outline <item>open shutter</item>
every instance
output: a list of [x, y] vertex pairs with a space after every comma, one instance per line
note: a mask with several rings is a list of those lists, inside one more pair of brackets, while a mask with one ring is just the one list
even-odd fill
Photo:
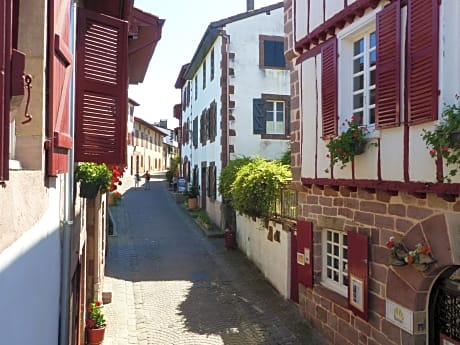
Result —
[[400, 86], [401, 82], [400, 77], [401, 67], [401, 30], [400, 1], [395, 1], [387, 6], [377, 14], [377, 53], [376, 76], [376, 115], [377, 119], [376, 123], [378, 128], [386, 128], [399, 126], [400, 122]]
[[49, 105], [48, 130], [47, 134], [48, 138], [45, 146], [47, 153], [47, 175], [54, 176], [68, 171], [68, 153], [72, 146], [72, 139], [69, 133], [69, 107], [70, 85], [72, 73], [72, 62], [73, 58], [69, 48], [70, 36], [70, 0], [51, 0], [50, 5], [49, 55], [49, 76], [48, 80], [49, 98], [48, 107]]
[[253, 99], [253, 133], [256, 134], [265, 134], [265, 116], [264, 103], [263, 99]]
[[322, 101], [322, 135], [323, 139], [337, 135], [338, 109], [338, 87], [337, 48], [337, 40], [335, 37], [324, 43], [321, 49], [322, 63], [322, 75], [321, 79]]
[[11, 38], [11, 26], [12, 14], [11, 1], [2, 1], [0, 4], [0, 181], [5, 181], [9, 179], [9, 133], [10, 129], [9, 125], [10, 105], [9, 70], [12, 45]]
[[193, 120], [193, 139], [192, 137], [193, 143], [193, 145], [196, 149], [198, 146], [198, 117], [195, 117]]
[[438, 64], [439, 42], [439, 0], [427, 0], [423, 1], [408, 1], [408, 60], [407, 81], [408, 103], [408, 120], [411, 125], [436, 120], [438, 116]]
[[75, 161], [82, 161], [122, 165], [126, 165], [126, 143], [128, 102], [127, 95], [128, 86], [127, 73], [128, 22], [84, 9], [79, 7], [77, 19], [77, 66], [75, 144]]
[[368, 240], [368, 236], [354, 233], [355, 232], [347, 232], [348, 254], [348, 300], [349, 308], [357, 315], [366, 320], [368, 319]]
[[299, 283], [300, 283], [307, 287], [313, 287], [313, 240], [312, 242], [313, 234], [313, 223], [299, 220], [297, 222], [297, 257], [298, 279]]

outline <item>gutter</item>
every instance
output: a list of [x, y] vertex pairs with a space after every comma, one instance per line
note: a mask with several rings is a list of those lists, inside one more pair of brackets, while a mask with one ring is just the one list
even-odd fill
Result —
[[73, 226], [73, 210], [74, 162], [74, 129], [75, 107], [75, 81], [76, 21], [76, 10], [77, 12], [76, 0], [71, 0], [70, 17], [70, 52], [74, 58], [72, 66], [72, 76], [70, 84], [69, 101], [69, 133], [72, 139], [72, 147], [69, 151], [68, 158], [68, 171], [64, 176], [64, 218], [62, 222], [62, 247], [61, 270], [61, 283], [59, 337], [59, 345], [69, 345], [70, 293], [70, 261], [71, 233]]

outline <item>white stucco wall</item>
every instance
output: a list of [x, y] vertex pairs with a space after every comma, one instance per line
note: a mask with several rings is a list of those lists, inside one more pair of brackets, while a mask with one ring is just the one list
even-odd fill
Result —
[[[301, 65], [302, 115], [302, 177], [315, 178], [314, 163], [316, 154], [318, 158], [317, 173], [318, 178], [329, 178], [330, 174], [324, 172], [328, 165], [326, 142], [320, 138], [322, 129], [321, 98], [321, 55], [304, 60]], [[439, 88], [440, 92], [439, 103], [439, 117], [442, 118], [442, 111], [445, 104], [458, 103], [454, 96], [460, 93], [460, 49], [455, 40], [460, 36], [460, 25], [455, 14], [460, 13], [460, 3], [454, 0], [442, 1], [440, 8], [440, 17]], [[402, 124], [398, 127], [375, 131], [371, 134], [371, 138], [380, 138], [381, 164], [382, 178], [387, 181], [395, 181], [404, 182], [403, 172], [404, 134], [404, 129]], [[436, 182], [436, 169], [434, 161], [429, 155], [425, 144], [421, 136], [424, 129], [432, 129], [437, 121], [409, 127], [409, 172], [410, 180], [416, 182]], [[378, 149], [372, 147], [363, 154], [355, 158], [355, 179], [378, 179]], [[339, 41], [339, 55], [340, 57], [340, 40], [343, 35], [364, 24], [368, 23], [383, 6], [379, 5], [375, 11], [370, 10], [361, 18], [337, 33]], [[349, 113], [348, 106], [339, 95], [344, 85], [340, 84], [339, 91], [338, 111], [340, 118], [338, 127]], [[337, 165], [334, 170], [334, 178], [352, 179], [351, 163], [345, 167], [342, 171]], [[406, 9], [402, 9], [402, 49], [405, 45], [405, 22], [407, 18]], [[401, 114], [405, 113], [403, 96], [404, 82], [402, 78], [401, 85], [402, 100], [401, 105]], [[339, 56], [339, 79], [344, 70]], [[460, 177], [456, 176], [451, 181], [460, 183]], [[403, 48], [402, 63], [406, 59]], [[319, 138], [317, 142], [312, 139], [313, 135]], [[315, 59], [319, 69], [314, 69]], [[317, 89], [313, 83], [317, 77]], [[316, 117], [319, 125], [316, 129]], [[311, 21], [310, 30], [314, 29]], [[318, 100], [318, 108], [314, 107]], [[329, 5], [334, 6], [333, 0]], [[448, 167], [443, 172], [447, 173]], [[404, 75], [404, 70], [400, 73]]]
[[264, 226], [261, 220], [254, 221], [246, 216], [237, 215], [237, 231], [236, 233], [238, 248], [247, 255], [262, 272], [270, 282], [285, 298], [289, 298], [290, 292], [290, 251], [291, 247], [290, 238], [290, 233], [283, 230], [281, 224], [273, 222], [268, 223], [273, 227], [273, 233], [280, 231], [280, 242], [267, 240], [268, 231]]
[[234, 85], [235, 93], [229, 97], [236, 102], [233, 114], [236, 120], [230, 123], [230, 128], [236, 129], [236, 137], [230, 137], [230, 144], [234, 144], [235, 156], [253, 156], [257, 155], [269, 159], [278, 159], [289, 147], [287, 140], [261, 139], [261, 135], [253, 133], [253, 98], [261, 98], [261, 94], [290, 95], [290, 78], [288, 70], [259, 68], [259, 35], [284, 37], [283, 7], [272, 11], [268, 14], [264, 13], [228, 24], [225, 30], [230, 37], [229, 52], [235, 53], [235, 59], [229, 61], [229, 67], [234, 69], [236, 75], [229, 77], [229, 84]]
[[60, 303], [60, 254], [59, 209], [59, 192], [55, 189], [49, 189], [48, 210], [40, 220], [9, 247], [0, 253], [0, 314], [0, 332], [3, 343], [11, 345], [22, 345], [26, 344], [43, 345], [58, 344], [59, 313]]

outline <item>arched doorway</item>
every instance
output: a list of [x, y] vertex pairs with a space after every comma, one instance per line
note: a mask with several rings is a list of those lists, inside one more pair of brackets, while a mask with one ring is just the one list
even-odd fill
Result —
[[460, 266], [450, 266], [441, 273], [434, 284], [431, 290], [429, 304], [429, 345], [460, 345]]

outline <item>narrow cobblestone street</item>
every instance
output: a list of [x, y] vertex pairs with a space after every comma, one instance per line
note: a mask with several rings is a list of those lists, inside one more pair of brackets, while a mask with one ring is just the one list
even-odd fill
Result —
[[226, 250], [222, 238], [207, 238], [184, 210], [178, 205], [166, 187], [163, 176], [153, 176], [149, 189], [132, 188], [133, 181], [126, 179], [123, 187], [126, 191], [122, 204], [110, 208], [115, 222], [115, 235], [108, 238], [108, 250], [104, 291], [112, 291], [112, 302], [104, 307], [107, 325], [105, 345], [148, 344], [231, 344], [240, 345], [263, 344], [326, 344], [316, 330], [312, 330], [299, 313], [295, 304], [286, 300], [277, 293], [253, 264], [252, 265], [240, 251]]

